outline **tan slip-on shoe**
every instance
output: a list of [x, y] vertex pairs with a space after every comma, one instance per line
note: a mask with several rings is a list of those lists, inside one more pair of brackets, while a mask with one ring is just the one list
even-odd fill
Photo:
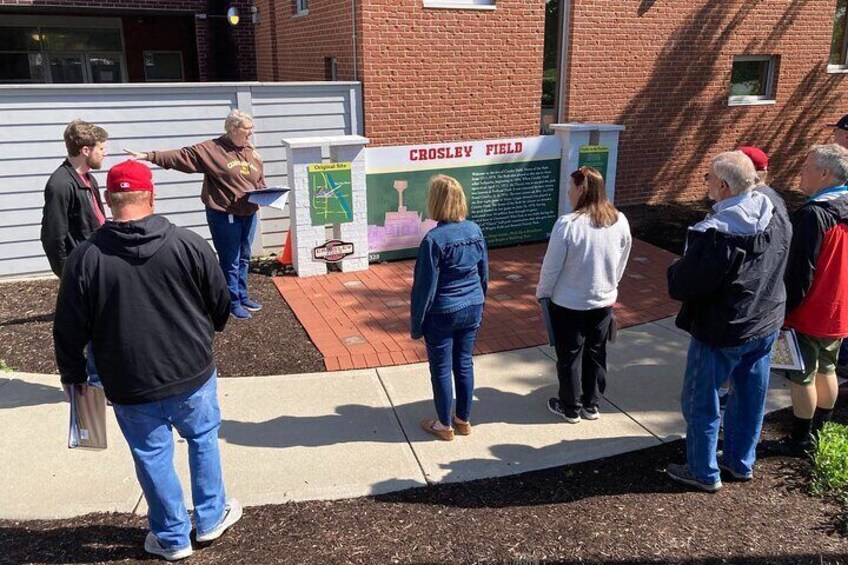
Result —
[[457, 417], [453, 415], [452, 424], [456, 434], [464, 436], [469, 436], [472, 430], [471, 422], [464, 422]]
[[428, 433], [444, 441], [452, 441], [454, 438], [454, 429], [442, 430], [436, 429], [432, 426], [436, 425], [437, 420], [433, 419], [422, 420], [421, 425], [422, 429]]

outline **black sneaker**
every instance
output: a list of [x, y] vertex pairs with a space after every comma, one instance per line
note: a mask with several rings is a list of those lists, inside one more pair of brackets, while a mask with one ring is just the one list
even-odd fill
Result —
[[569, 409], [563, 407], [562, 404], [558, 398], [550, 398], [547, 403], [548, 410], [553, 413], [563, 418], [566, 422], [574, 424], [579, 423], [581, 419], [580, 414], [577, 410]]
[[667, 471], [668, 476], [678, 483], [693, 487], [708, 493], [717, 493], [723, 486], [720, 480], [712, 484], [704, 483], [696, 479], [689, 469], [687, 464], [671, 464], [667, 466]]
[[765, 452], [786, 457], [795, 458], [811, 458], [815, 451], [815, 443], [811, 435], [808, 441], [801, 442], [794, 439], [790, 436], [786, 436], [779, 440], [763, 441], [761, 445]]
[[597, 420], [600, 418], [600, 414], [599, 410], [597, 406], [587, 407], [583, 406], [580, 413], [582, 418], [588, 420]]
[[740, 482], [747, 482], [753, 479], [753, 471], [747, 474], [743, 474], [739, 473], [723, 463], [723, 452], [718, 450], [717, 454], [718, 466], [720, 471], [730, 476], [734, 480]]

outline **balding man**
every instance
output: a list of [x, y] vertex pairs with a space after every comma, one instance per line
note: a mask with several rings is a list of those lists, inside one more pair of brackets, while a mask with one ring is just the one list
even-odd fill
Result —
[[[791, 237], [791, 226], [783, 207], [773, 200], [773, 191], [754, 190], [760, 181], [751, 161], [741, 150], [721, 154], [714, 158], [705, 179], [710, 199], [716, 202], [711, 215], [689, 229], [685, 254], [668, 268], [669, 295], [684, 303], [675, 323], [691, 335], [681, 401], [683, 414], [686, 421], [686, 464], [669, 464], [667, 471], [672, 480], [708, 492], [716, 492], [722, 487], [721, 471], [733, 480], [751, 480], [764, 413], [770, 366], [770, 352], [782, 323], [786, 296], [783, 280]], [[724, 423], [724, 452], [717, 455], [719, 428], [719, 390], [729, 376], [731, 387]]]
[[801, 456], [811, 453], [815, 446], [814, 437], [831, 417], [838, 393], [836, 366], [842, 338], [848, 336], [848, 287], [843, 276], [848, 269], [848, 149], [837, 144], [815, 146], [809, 152], [801, 170], [801, 191], [808, 196], [806, 203], [792, 215], [793, 236], [786, 276], [787, 300], [785, 326], [795, 329], [805, 366], [805, 371], [789, 372], [794, 417], [792, 433], [778, 444], [777, 450], [784, 455]]

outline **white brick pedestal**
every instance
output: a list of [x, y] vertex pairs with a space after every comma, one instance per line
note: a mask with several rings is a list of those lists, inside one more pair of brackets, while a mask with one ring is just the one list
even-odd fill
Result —
[[361, 136], [335, 136], [331, 137], [297, 138], [283, 139], [282, 143], [288, 149], [288, 180], [291, 190], [289, 197], [291, 215], [290, 222], [293, 266], [298, 275], [303, 277], [327, 274], [327, 265], [312, 258], [313, 248], [324, 245], [328, 239], [325, 226], [312, 226], [307, 165], [322, 163], [322, 148], [328, 148], [331, 162], [351, 162], [353, 222], [333, 225], [333, 238], [354, 244], [354, 253], [341, 261], [340, 268], [346, 272], [368, 269], [367, 211], [365, 165], [365, 148], [369, 140]]
[[609, 200], [615, 203], [615, 187], [617, 168], [617, 158], [619, 135], [626, 128], [620, 125], [606, 124], [573, 123], [555, 124], [549, 126], [562, 141], [562, 157], [559, 202], [559, 214], [563, 215], [572, 212], [567, 192], [571, 182], [570, 174], [578, 168], [580, 147], [587, 145], [603, 145], [609, 148], [607, 171], [605, 182], [606, 193]]

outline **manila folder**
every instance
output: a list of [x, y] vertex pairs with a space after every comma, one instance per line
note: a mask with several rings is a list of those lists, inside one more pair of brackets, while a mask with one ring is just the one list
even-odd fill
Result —
[[86, 395], [79, 394], [79, 385], [71, 385], [71, 404], [70, 425], [68, 439], [68, 447], [98, 450], [107, 449], [107, 438], [105, 416], [106, 400], [103, 388], [88, 385]]

